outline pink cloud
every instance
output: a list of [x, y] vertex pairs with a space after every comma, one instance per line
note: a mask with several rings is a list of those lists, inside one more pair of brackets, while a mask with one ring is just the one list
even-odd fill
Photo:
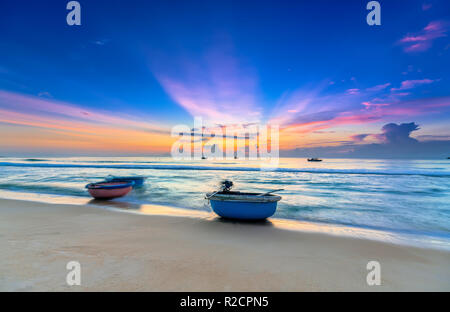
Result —
[[426, 11], [432, 8], [432, 4], [430, 3], [423, 3], [422, 6], [422, 10], [425, 11]]
[[419, 86], [430, 84], [436, 81], [436, 80], [427, 79], [423, 79], [421, 80], [407, 80], [402, 82], [400, 87], [398, 88], [391, 88], [391, 91], [394, 92], [399, 91], [412, 89]]
[[[153, 66], [152, 71], [163, 88], [172, 99], [194, 117], [202, 117], [206, 123], [220, 123], [253, 122], [261, 120], [262, 108], [258, 105], [257, 96], [257, 80], [253, 71], [239, 63], [237, 59], [231, 56], [230, 47], [217, 47], [207, 51], [203, 57], [193, 61], [188, 61], [181, 57], [172, 61], [171, 67], [163, 67], [159, 64]], [[174, 72], [170, 72], [173, 67], [178, 69]], [[174, 61], [177, 65], [173, 66]]]
[[363, 124], [367, 123], [374, 122], [380, 119], [380, 114], [377, 112], [343, 112], [333, 117], [327, 118], [323, 120], [319, 120], [308, 122], [294, 123], [282, 128], [284, 130], [288, 129], [293, 132], [298, 133], [308, 133], [343, 125], [350, 125]]
[[412, 93], [406, 92], [401, 92], [393, 94], [395, 96], [401, 96], [401, 97], [410, 95]]
[[358, 94], [360, 90], [356, 88], [354, 88], [346, 90], [346, 93], [350, 95], [354, 95]]
[[271, 113], [272, 115], [269, 122], [270, 124], [285, 125], [293, 123], [297, 116], [302, 115], [315, 114], [317, 109], [322, 109], [324, 100], [318, 95], [322, 89], [321, 87], [315, 88], [310, 88], [300, 89], [293, 92], [285, 92], [277, 102], [274, 107]]
[[382, 84], [369, 88], [368, 88], [365, 90], [372, 92], [380, 91], [385, 89], [391, 85], [391, 83], [384, 83], [386, 84]]
[[[107, 113], [86, 109], [76, 105], [69, 103], [52, 99], [26, 95], [2, 90], [0, 90], [0, 107], [4, 118], [9, 111], [9, 121], [26, 120], [31, 126], [34, 121], [45, 121], [41, 123], [39, 122], [35, 124], [45, 125], [45, 122], [62, 126], [69, 122], [73, 122], [77, 124], [85, 123], [94, 124], [113, 125], [117, 127], [138, 129], [150, 132], [165, 133], [170, 133], [169, 129], [167, 129], [149, 122], [141, 121], [133, 117], [125, 118], [123, 112], [120, 117]], [[27, 118], [22, 117], [27, 115]]]
[[444, 112], [450, 108], [450, 97], [426, 99], [408, 101], [398, 101], [394, 103], [387, 103], [365, 102], [361, 103], [367, 108], [363, 110], [349, 111], [343, 112], [328, 116], [324, 115], [322, 119], [302, 122], [294, 122], [284, 125], [281, 129], [290, 129], [290, 131], [297, 133], [307, 133], [319, 130], [322, 130], [344, 125], [353, 125], [370, 123], [382, 120], [388, 120], [392, 117], [405, 116], [413, 116]]
[[383, 112], [383, 114], [393, 116], [400, 115], [404, 115], [411, 116], [428, 114], [433, 113], [444, 113], [445, 109], [450, 108], [450, 97], [444, 97], [440, 98], [433, 98], [416, 100], [406, 101], [401, 101], [391, 106]]
[[351, 140], [356, 142], [360, 142], [364, 141], [365, 138], [371, 134], [357, 134], [355, 135], [350, 136], [350, 138]]
[[[363, 89], [349, 89], [341, 93], [330, 95], [321, 95], [321, 89], [304, 88], [292, 94], [284, 93], [274, 110], [274, 115], [268, 123], [279, 125], [281, 130], [293, 135], [297, 134], [302, 135], [341, 126], [350, 125], [367, 124], [380, 121], [385, 121], [389, 122], [400, 117], [434, 114], [440, 110], [447, 111], [450, 104], [450, 97], [442, 98], [428, 98], [417, 100], [410, 100], [406, 96], [410, 95], [409, 90], [421, 86], [428, 85], [440, 80], [428, 79], [405, 80], [396, 88], [387, 89], [393, 84], [388, 82]], [[386, 91], [381, 95], [374, 98], [368, 98], [376, 91]]]
[[448, 23], [441, 21], [433, 21], [428, 24], [424, 29], [416, 33], [408, 34], [398, 42], [404, 46], [404, 52], [420, 52], [428, 50], [432, 45], [432, 43], [435, 39], [447, 36], [448, 28]]
[[362, 105], [364, 105], [366, 109], [370, 109], [373, 108], [377, 109], [384, 106], [388, 106], [391, 104], [385, 103], [375, 103], [368, 101], [364, 102], [362, 102]]

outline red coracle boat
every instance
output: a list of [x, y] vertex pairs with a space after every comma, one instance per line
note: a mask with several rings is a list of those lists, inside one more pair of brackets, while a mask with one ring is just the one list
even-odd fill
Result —
[[110, 182], [104, 181], [106, 182], [92, 183], [85, 185], [92, 197], [96, 199], [111, 199], [121, 197], [126, 195], [132, 190], [134, 183], [133, 181], [117, 182]]

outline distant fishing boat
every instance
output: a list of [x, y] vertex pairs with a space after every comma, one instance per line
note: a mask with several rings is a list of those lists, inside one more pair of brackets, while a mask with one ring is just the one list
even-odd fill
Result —
[[281, 196], [270, 194], [281, 190], [276, 190], [265, 193], [247, 193], [230, 191], [233, 184], [231, 181], [224, 181], [220, 190], [216, 192], [206, 194], [206, 199], [209, 200], [212, 210], [218, 215], [224, 218], [244, 220], [261, 220], [271, 217], [276, 212], [277, 202], [281, 200]]
[[321, 162], [322, 160], [323, 159], [315, 158], [308, 158], [308, 160], [307, 158], [308, 162]]
[[133, 188], [141, 187], [143, 186], [145, 179], [145, 177], [139, 176], [126, 176], [122, 177], [118, 176], [108, 176], [106, 179], [107, 182], [134, 182]]
[[96, 199], [111, 199], [125, 196], [131, 191], [134, 185], [134, 181], [129, 181], [113, 182], [105, 181], [103, 182], [95, 183], [91, 183], [86, 186], [90, 195]]

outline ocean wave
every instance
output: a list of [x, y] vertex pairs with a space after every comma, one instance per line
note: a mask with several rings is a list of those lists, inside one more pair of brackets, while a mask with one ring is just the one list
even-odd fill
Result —
[[46, 159], [28, 158], [30, 159], [24, 159], [24, 161], [33, 162], [50, 161]]
[[40, 184], [34, 184], [12, 183], [0, 183], [0, 190], [21, 191], [34, 193], [51, 194], [57, 195], [76, 196], [88, 196], [87, 192], [82, 188], [77, 188], [64, 186], [60, 186]]
[[248, 171], [275, 172], [298, 173], [336, 174], [370, 175], [416, 175], [438, 177], [450, 177], [450, 172], [426, 170], [388, 170], [366, 169], [341, 169], [319, 168], [270, 168], [248, 167], [227, 167], [184, 165], [167, 165], [163, 164], [159, 165], [117, 165], [113, 164], [107, 165], [85, 164], [66, 164], [44, 163], [26, 163], [0, 162], [0, 166], [11, 167], [25, 167], [48, 168], [84, 168], [107, 169], [136, 169], [143, 170], [147, 169], [154, 170], [194, 170], [217, 171]]

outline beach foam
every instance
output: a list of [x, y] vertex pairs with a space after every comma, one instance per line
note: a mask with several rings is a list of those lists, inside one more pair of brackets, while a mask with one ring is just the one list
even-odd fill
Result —
[[110, 164], [106, 165], [86, 164], [68, 164], [46, 163], [28, 163], [6, 162], [0, 162], [0, 166], [9, 167], [21, 167], [44, 168], [85, 168], [108, 169], [140, 169], [163, 170], [197, 170], [220, 171], [259, 171], [271, 172], [302, 173], [347, 174], [364, 175], [418, 175], [440, 177], [450, 177], [450, 172], [430, 170], [402, 170], [350, 169], [311, 168], [270, 168], [248, 167], [201, 166], [189, 165], [120, 165]]

